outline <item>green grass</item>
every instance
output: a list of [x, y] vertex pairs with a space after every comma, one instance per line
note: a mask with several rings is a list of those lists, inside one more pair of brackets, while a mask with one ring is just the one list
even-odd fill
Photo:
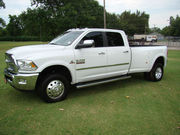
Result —
[[[33, 92], [20, 92], [5, 84], [3, 80], [3, 70], [5, 66], [4, 57], [5, 50], [15, 46], [30, 44], [35, 44], [35, 42], [0, 42], [0, 59], [1, 63], [0, 68], [0, 135], [41, 135], [39, 134], [47, 135], [180, 135], [180, 129], [176, 128], [180, 126], [180, 51], [169, 51], [168, 61], [163, 80], [159, 82], [150, 82], [143, 79], [143, 74], [136, 74], [130, 79], [87, 88], [70, 91], [67, 99], [61, 102], [50, 104], [44, 102]], [[61, 108], [65, 109], [62, 112]], [[129, 98], [125, 97], [129, 95]]]

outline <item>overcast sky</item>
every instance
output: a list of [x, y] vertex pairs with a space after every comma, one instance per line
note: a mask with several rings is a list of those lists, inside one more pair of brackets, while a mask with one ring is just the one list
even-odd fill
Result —
[[[106, 0], [106, 10], [109, 12], [119, 14], [126, 10], [130, 10], [133, 12], [135, 12], [137, 10], [144, 11], [148, 14], [150, 15], [150, 20], [149, 25], [150, 23], [150, 27], [152, 27], [156, 26], [162, 28], [168, 25], [169, 25], [169, 17], [172, 16], [176, 17], [177, 14], [180, 15], [180, 0]], [[18, 15], [23, 11], [24, 11], [29, 7], [31, 7], [30, 0], [2, 0], [4, 1], [6, 5], [6, 9], [1, 9], [0, 12], [0, 17], [2, 17], [8, 24], [8, 16], [9, 14], [14, 15]], [[103, 5], [103, 0], [96, 0], [101, 4], [99, 5]]]

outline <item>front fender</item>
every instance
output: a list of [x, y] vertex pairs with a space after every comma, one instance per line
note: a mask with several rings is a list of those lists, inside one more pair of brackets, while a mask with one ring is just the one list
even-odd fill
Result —
[[43, 71], [45, 69], [52, 66], [63, 66], [67, 68], [70, 72], [72, 79], [72, 84], [74, 84], [76, 80], [75, 77], [75, 69], [74, 71], [75, 67], [75, 64], [71, 64], [64, 61], [56, 60], [52, 61], [46, 61], [45, 63], [41, 64], [42, 65], [38, 68], [37, 72], [39, 72], [39, 73]]

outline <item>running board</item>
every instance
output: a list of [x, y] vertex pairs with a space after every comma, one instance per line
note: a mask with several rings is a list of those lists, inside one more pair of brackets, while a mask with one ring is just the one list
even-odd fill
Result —
[[102, 84], [116, 81], [121, 80], [128, 79], [132, 77], [130, 76], [122, 76], [120, 77], [113, 78], [107, 79], [106, 79], [95, 81], [85, 83], [81, 83], [76, 85], [77, 88], [83, 88], [93, 86]]

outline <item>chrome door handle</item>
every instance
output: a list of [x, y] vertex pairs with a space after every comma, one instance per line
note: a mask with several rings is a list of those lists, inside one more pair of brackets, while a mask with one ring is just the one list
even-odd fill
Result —
[[125, 51], [122, 53], [128, 53], [130, 51]]
[[105, 55], [105, 52], [99, 52], [101, 53], [97, 53], [100, 55]]

